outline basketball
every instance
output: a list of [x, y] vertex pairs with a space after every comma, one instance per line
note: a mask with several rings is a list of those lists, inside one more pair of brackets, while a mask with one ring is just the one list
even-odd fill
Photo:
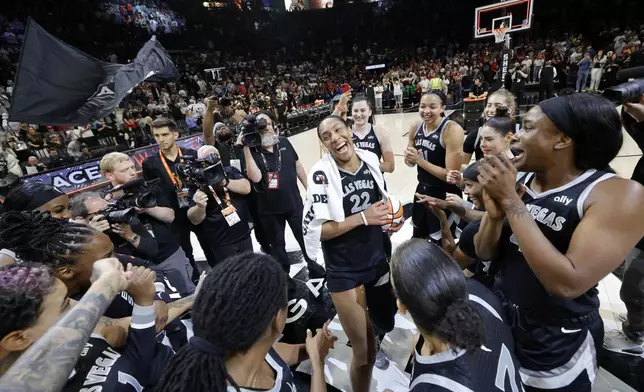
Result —
[[391, 195], [387, 201], [388, 214], [387, 219], [390, 222], [382, 226], [383, 231], [399, 228], [404, 222], [404, 217], [402, 203]]

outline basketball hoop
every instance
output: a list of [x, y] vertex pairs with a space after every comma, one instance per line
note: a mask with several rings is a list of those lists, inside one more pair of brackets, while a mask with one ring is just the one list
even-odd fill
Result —
[[493, 29], [493, 34], [495, 38], [495, 42], [498, 43], [503, 43], [505, 39], [506, 34], [509, 29], [510, 28], [504, 27], [499, 27], [501, 28]]

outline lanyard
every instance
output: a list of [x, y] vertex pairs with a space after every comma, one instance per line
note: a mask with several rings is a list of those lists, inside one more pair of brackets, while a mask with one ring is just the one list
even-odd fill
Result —
[[213, 197], [222, 210], [231, 205], [230, 201], [230, 197], [228, 189], [225, 187], [223, 187], [224, 193], [224, 199], [222, 204], [222, 201], [218, 196], [216, 191], [211, 187], [210, 188], [211, 192], [213, 196]]
[[[279, 172], [281, 169], [281, 165], [282, 157], [280, 147], [278, 142], [275, 146], [276, 149], [277, 147], [278, 156], [278, 160], [277, 165], [276, 172]], [[267, 161], [264, 155], [263, 151], [259, 151], [262, 158], [266, 170], [270, 172]]]
[[[159, 150], [160, 157], [166, 171], [177, 191], [179, 191], [183, 188], [183, 184], [181, 180], [170, 170], [166, 160], [161, 150]], [[182, 153], [179, 147], [177, 145], [178, 155], [181, 163], [183, 163]]]

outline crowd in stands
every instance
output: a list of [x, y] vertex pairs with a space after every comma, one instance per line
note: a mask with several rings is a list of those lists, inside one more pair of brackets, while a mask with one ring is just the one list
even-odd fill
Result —
[[147, 29], [150, 33], [160, 31], [168, 33], [176, 33], [185, 28], [185, 19], [171, 9], [166, 3], [156, 0], [110, 0], [100, 4], [99, 10], [96, 11], [96, 17], [119, 24], [133, 24], [138, 27]]
[[[128, 149], [147, 145], [153, 141], [148, 127], [156, 116], [170, 116], [179, 122], [185, 133], [199, 132], [208, 97], [215, 96], [223, 101], [228, 110], [250, 113], [264, 109], [274, 110], [284, 131], [289, 128], [288, 116], [303, 108], [330, 101], [347, 86], [360, 93], [370, 86], [376, 88], [376, 99], [383, 109], [415, 105], [421, 93], [430, 90], [443, 90], [451, 105], [457, 106], [475, 81], [493, 86], [499, 83], [499, 46], [490, 41], [479, 41], [467, 44], [442, 39], [414, 47], [377, 44], [362, 46], [354, 43], [347, 56], [342, 39], [327, 39], [322, 46], [308, 47], [301, 41], [293, 47], [284, 47], [269, 56], [237, 55], [219, 50], [186, 50], [173, 52], [173, 58], [182, 76], [176, 82], [160, 85], [146, 83], [137, 87], [112, 115], [91, 124], [73, 127], [18, 123], [7, 120], [19, 51], [25, 28], [24, 20], [0, 17], [1, 44], [0, 49], [0, 109], [2, 115], [1, 145], [5, 155], [11, 155], [15, 174], [28, 174], [58, 167], [104, 154], [107, 149]], [[547, 66], [556, 68], [556, 89], [560, 90], [569, 86], [578, 90], [602, 90], [617, 83], [615, 75], [618, 69], [644, 64], [643, 55], [644, 26], [606, 29], [597, 37], [588, 38], [580, 34], [567, 33], [557, 36], [518, 35], [512, 40], [513, 56], [505, 83], [522, 105], [524, 92], [531, 83], [539, 83], [541, 71]], [[183, 27], [186, 23], [165, 4], [152, 0], [129, 3], [123, 0], [101, 3], [94, 16], [105, 24], [134, 23], [127, 31], [151, 31], [152, 20], [159, 21], [161, 37], [169, 37], [166, 33]], [[110, 62], [124, 62], [123, 54], [133, 52], [109, 46], [98, 57]], [[385, 69], [366, 71], [365, 64], [387, 64]], [[214, 66], [224, 68], [218, 78], [206, 70]], [[100, 42], [100, 31], [96, 39]]]

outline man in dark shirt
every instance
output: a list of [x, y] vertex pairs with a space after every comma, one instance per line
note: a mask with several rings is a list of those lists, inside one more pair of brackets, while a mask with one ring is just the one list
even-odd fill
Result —
[[143, 176], [146, 181], [159, 180], [158, 185], [162, 193], [169, 202], [170, 207], [174, 210], [175, 216], [172, 226], [172, 230], [193, 267], [193, 281], [198, 277], [197, 269], [194, 263], [193, 249], [190, 240], [190, 231], [195, 233], [209, 263], [214, 264], [215, 260], [206, 237], [201, 226], [192, 225], [187, 217], [187, 210], [189, 206], [189, 190], [178, 177], [176, 173], [176, 164], [184, 161], [183, 157], [197, 157], [196, 151], [188, 149], [182, 149], [177, 146], [176, 141], [179, 136], [177, 125], [173, 120], [166, 118], [157, 118], [151, 125], [153, 136], [161, 149], [143, 161], [142, 168]]
[[[218, 187], [211, 187], [207, 193], [195, 188], [190, 189], [191, 201], [187, 215], [191, 222], [196, 225], [202, 224], [216, 258], [216, 263], [220, 263], [226, 259], [243, 252], [253, 251], [253, 246], [250, 234], [251, 229], [250, 214], [247, 202], [247, 196], [251, 190], [250, 182], [243, 176], [239, 170], [231, 166], [222, 167], [227, 177]], [[204, 146], [199, 149], [199, 157], [215, 154], [220, 154], [214, 146]]]
[[257, 120], [265, 120], [268, 124], [262, 132], [262, 147], [243, 146], [244, 155], [242, 164], [247, 176], [258, 190], [255, 199], [260, 216], [261, 224], [271, 246], [271, 253], [288, 273], [290, 269], [290, 262], [285, 247], [284, 229], [287, 221], [306, 259], [311, 276], [320, 277], [324, 275], [324, 269], [306, 255], [302, 231], [303, 205], [297, 184], [298, 178], [306, 189], [307, 184], [306, 174], [297, 154], [287, 138], [279, 137], [271, 114], [267, 112], [258, 112]]
[[539, 72], [540, 85], [539, 92], [539, 99], [540, 101], [554, 97], [554, 81], [557, 76], [557, 71], [555, 67], [553, 67], [551, 60], [548, 60], [543, 68]]
[[489, 85], [488, 83], [484, 81], [482, 83], [481, 77], [477, 76], [474, 81], [474, 83], [471, 87], [469, 98], [486, 98], [489, 90]]

